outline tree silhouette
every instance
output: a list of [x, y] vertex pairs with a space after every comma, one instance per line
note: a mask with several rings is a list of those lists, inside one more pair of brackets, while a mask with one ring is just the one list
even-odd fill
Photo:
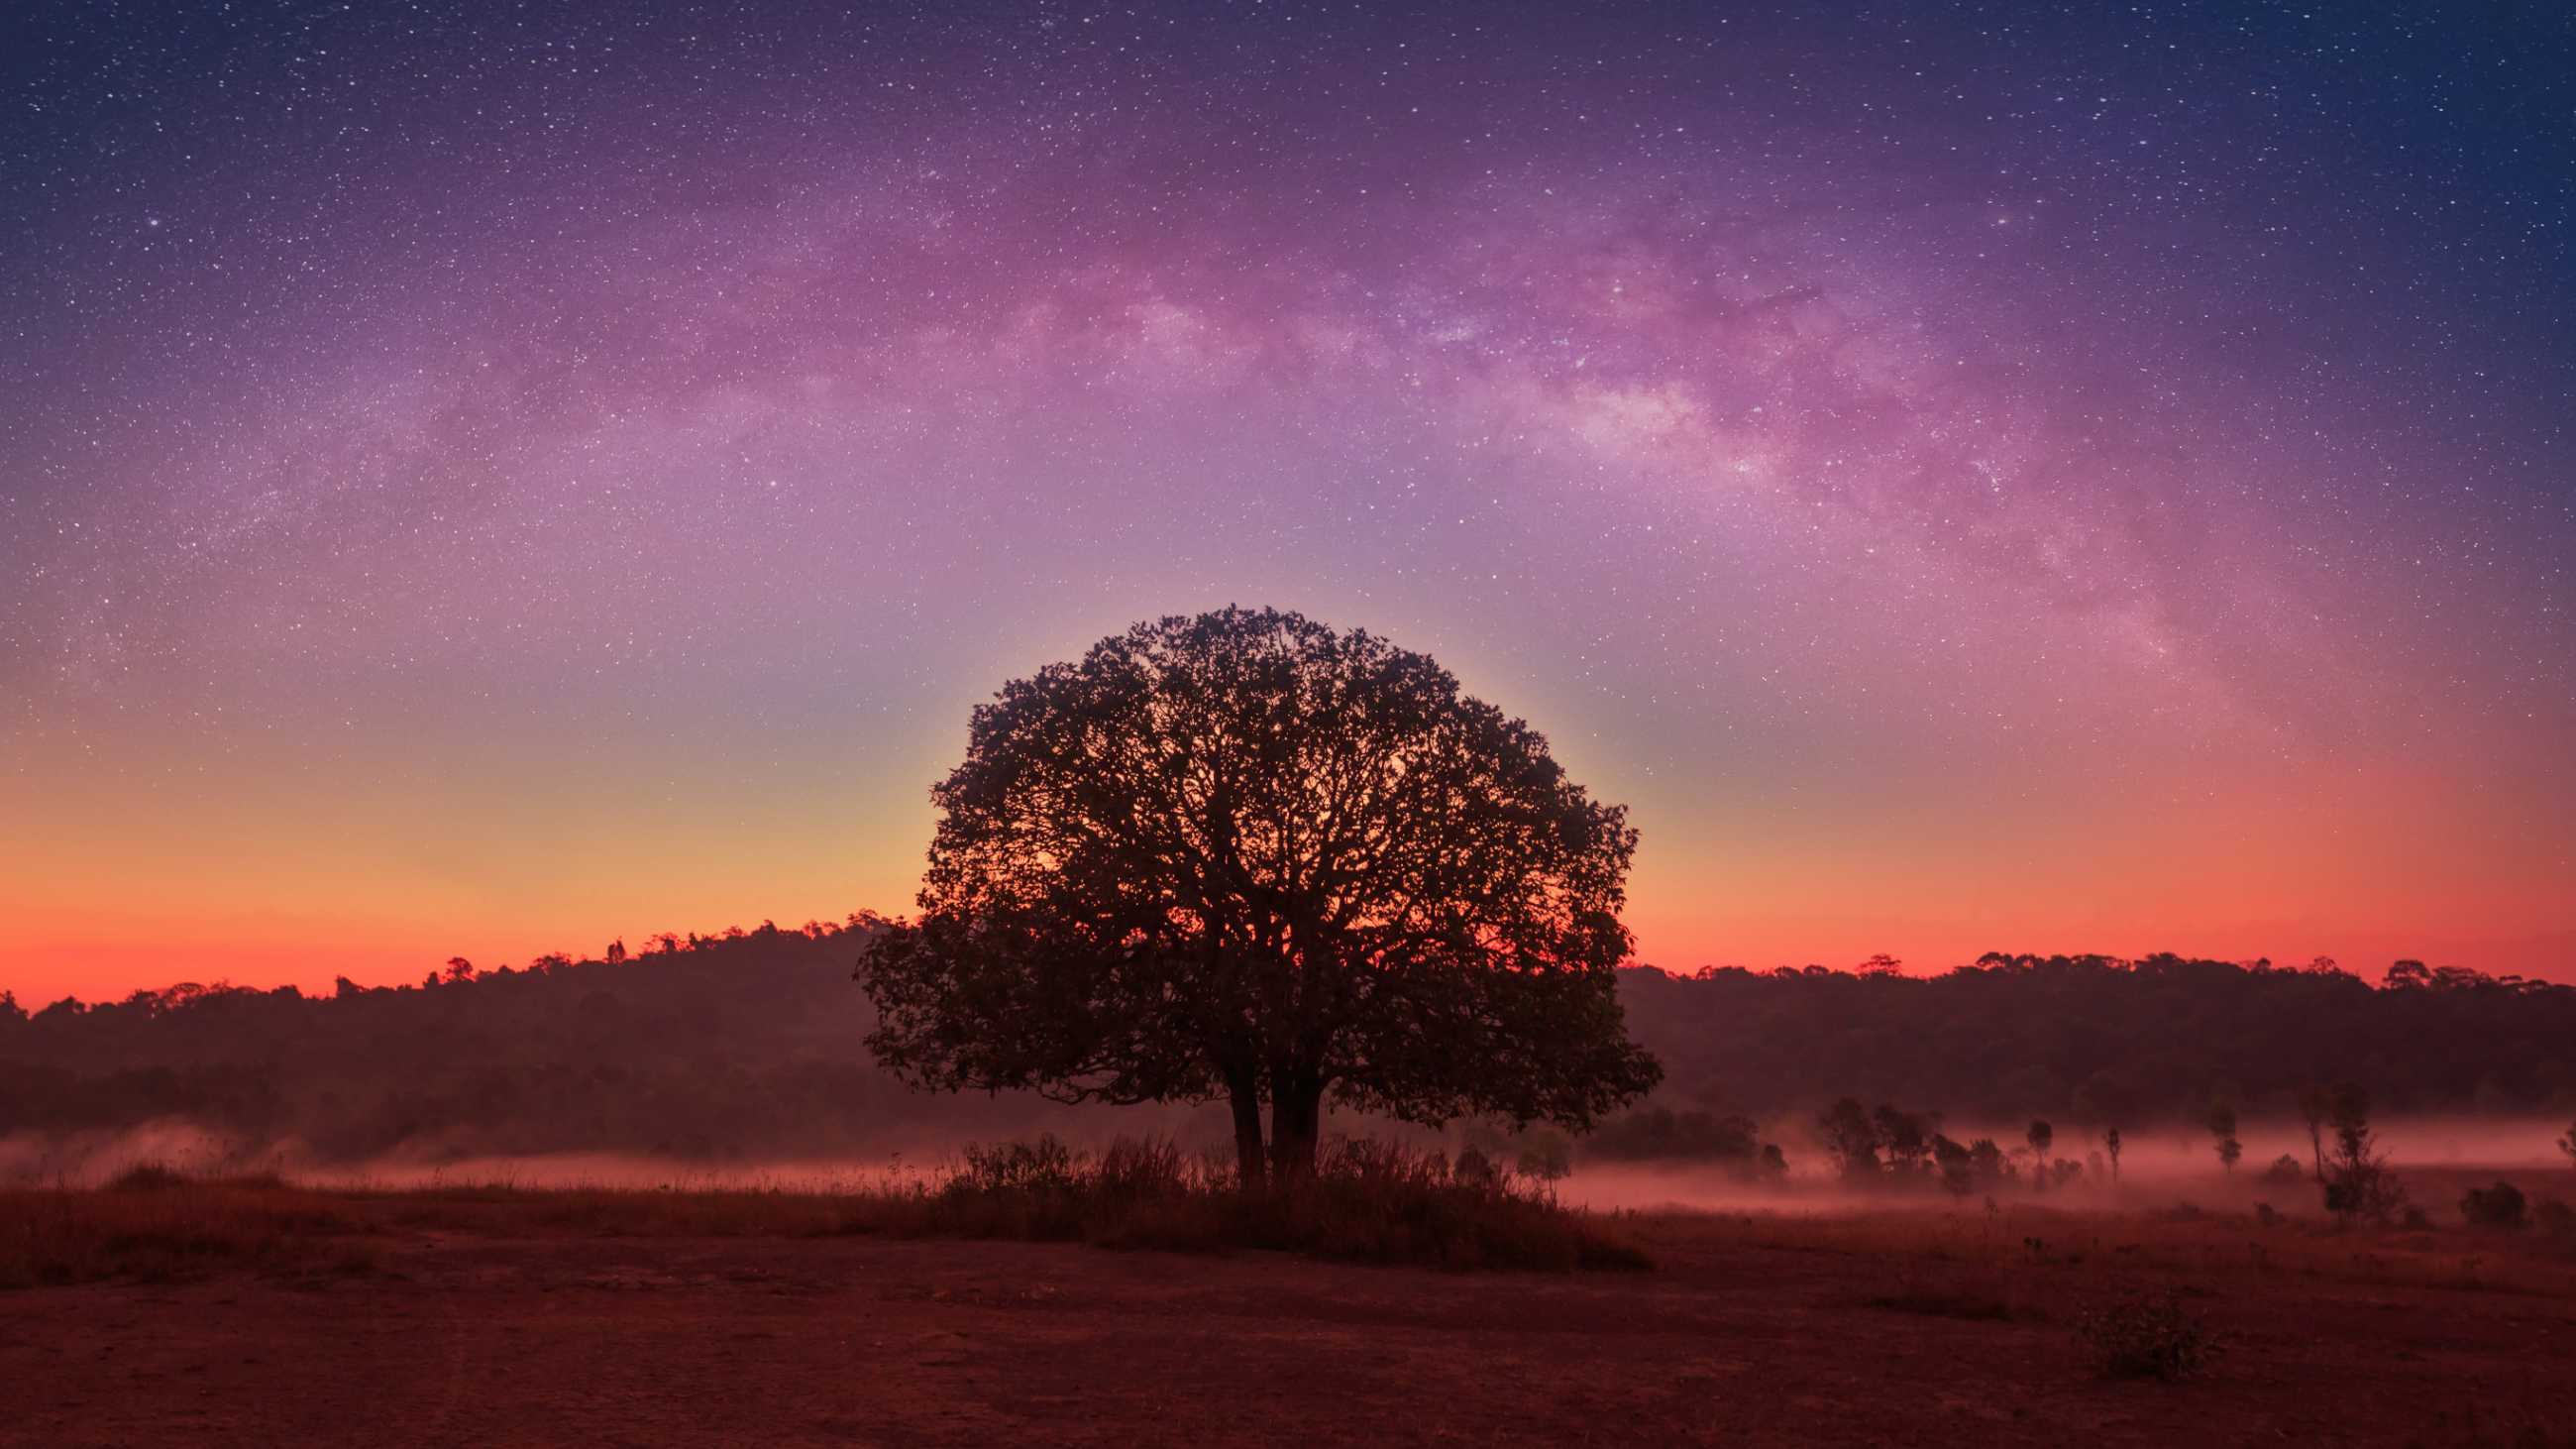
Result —
[[2105, 1128], [2104, 1145], [2108, 1160], [2111, 1179], [2115, 1182], [2119, 1180], [2120, 1162], [2123, 1145], [2122, 1135], [2117, 1125]]
[[1847, 1179], [1875, 1176], [1881, 1169], [1878, 1153], [1880, 1133], [1869, 1112], [1857, 1098], [1845, 1097], [1836, 1101], [1817, 1118], [1818, 1137]]
[[2557, 1139], [2557, 1145], [2560, 1151], [2570, 1158], [2571, 1166], [2576, 1166], [2576, 1122], [2571, 1122], [2568, 1132]]
[[2034, 1165], [2034, 1189], [2044, 1189], [2048, 1182], [2051, 1168], [2050, 1153], [2054, 1138], [2054, 1130], [2050, 1123], [2043, 1120], [2032, 1120], [2026, 1132], [2026, 1141], [2033, 1155]]
[[893, 924], [857, 969], [880, 1016], [868, 1045], [898, 1075], [929, 1089], [1030, 1089], [1064, 1101], [1230, 1100], [1244, 1184], [1263, 1176], [1262, 1104], [1270, 1106], [1269, 1167], [1284, 1178], [1311, 1172], [1324, 1098], [1426, 1124], [1482, 1114], [1582, 1128], [1661, 1079], [1656, 1062], [1628, 1040], [1614, 975], [1631, 942], [1617, 915], [1637, 837], [1622, 808], [1594, 803], [1554, 762], [1541, 735], [1462, 691], [1437, 663], [1360, 631], [1340, 633], [1290, 613], [1234, 608], [1141, 625], [1004, 688], [973, 715], [967, 759], [933, 790], [939, 821], [915, 920]]
[[1888, 1169], [1902, 1175], [1918, 1174], [1933, 1158], [1932, 1126], [1922, 1114], [1910, 1113], [1883, 1103], [1873, 1112], [1871, 1120], [1880, 1146], [1885, 1151]]
[[2242, 1155], [2242, 1144], [2237, 1136], [2238, 1120], [2235, 1108], [2222, 1103], [2212, 1105], [2204, 1122], [2213, 1138], [2214, 1151], [2230, 1177]]
[[2331, 1123], [2336, 1143], [2327, 1164], [2324, 1198], [2328, 1210], [2347, 1219], [2362, 1218], [2385, 1222], [2403, 1205], [2405, 1196], [2369, 1126], [2370, 1104], [2366, 1092], [2358, 1086], [2343, 1083], [2329, 1093]]
[[2334, 1115], [2335, 1093], [2330, 1089], [2320, 1084], [2301, 1088], [2297, 1098], [2298, 1109], [2311, 1139], [2313, 1172], [2317, 1182], [2322, 1183], [2326, 1180], [2323, 1142], [2324, 1128]]

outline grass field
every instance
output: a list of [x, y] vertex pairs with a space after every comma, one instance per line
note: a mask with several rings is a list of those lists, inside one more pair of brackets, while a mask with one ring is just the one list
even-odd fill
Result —
[[[993, 1193], [441, 1188], [316, 1190], [265, 1178], [212, 1182], [145, 1176], [107, 1189], [0, 1193], [0, 1269], [24, 1287], [0, 1297], [0, 1442], [17, 1443], [1181, 1443], [2348, 1443], [2522, 1445], [2567, 1443], [2576, 1418], [2576, 1245], [2539, 1231], [2356, 1229], [2207, 1208], [1925, 1201], [1773, 1211], [1569, 1215], [1544, 1230], [1618, 1248], [1605, 1257], [1455, 1253], [1459, 1234], [1304, 1224], [1293, 1254], [1232, 1244], [1280, 1225], [1205, 1212], [1018, 1214]], [[2112, 1373], [2123, 1344], [2190, 1335], [2180, 1380]], [[2435, 1204], [2456, 1184], [2432, 1172], [2414, 1175], [2419, 1200]]]

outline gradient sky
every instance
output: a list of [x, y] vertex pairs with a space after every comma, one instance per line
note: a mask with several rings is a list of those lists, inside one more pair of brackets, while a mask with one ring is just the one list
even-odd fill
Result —
[[1550, 735], [1569, 768], [1643, 828], [1631, 919], [1650, 962], [1847, 965], [1876, 950], [1934, 969], [1991, 948], [2446, 962], [2576, 980], [2576, 204], [2576, 45], [2561, 7], [1868, 5], [1822, 20], [1787, 7], [946, 6], [304, 4], [46, 4], [0, 22], [0, 983], [29, 1002], [181, 981], [406, 981], [459, 952], [488, 965], [650, 933], [905, 908], [969, 709], [1000, 683], [1148, 615], [1273, 603], [1426, 650]]

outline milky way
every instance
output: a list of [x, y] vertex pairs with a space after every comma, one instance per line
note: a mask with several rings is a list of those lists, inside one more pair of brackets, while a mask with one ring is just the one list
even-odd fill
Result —
[[1595, 793], [1631, 804], [1645, 837], [1631, 916], [1647, 960], [1846, 963], [1883, 949], [1932, 968], [1993, 948], [2432, 959], [2576, 976], [2576, 458], [2563, 424], [2576, 400], [2576, 47], [2563, 17], [2297, 10], [1887, 6], [1834, 20], [1692, 9], [982, 8], [976, 13], [752, 4], [532, 10], [500, 6], [41, 7], [3, 52], [0, 445], [0, 982], [30, 997], [186, 979], [406, 979], [456, 951], [490, 962], [644, 933], [904, 906], [968, 709], [996, 685], [1137, 619], [1237, 602], [1286, 606], [1427, 650], [1542, 730]]

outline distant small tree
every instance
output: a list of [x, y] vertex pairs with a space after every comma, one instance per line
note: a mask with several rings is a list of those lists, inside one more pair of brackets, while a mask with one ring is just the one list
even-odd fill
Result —
[[2569, 1158], [2572, 1166], [2576, 1166], [2576, 1122], [2571, 1122], [2568, 1132], [2557, 1139], [2557, 1145], [2560, 1151]]
[[2322, 1085], [2310, 1085], [2299, 1092], [2297, 1101], [2299, 1111], [2311, 1140], [2314, 1179], [2320, 1183], [2325, 1182], [2324, 1131], [2333, 1114], [2334, 1090]]
[[1888, 1169], [1901, 1175], [1918, 1175], [1930, 1161], [1933, 1151], [1932, 1138], [1925, 1118], [1919, 1114], [1906, 1112], [1890, 1104], [1882, 1104], [1873, 1112], [1871, 1120], [1877, 1135], [1878, 1145], [1885, 1155]]
[[2404, 1204], [2404, 1191], [2388, 1167], [2369, 1124], [2369, 1101], [2363, 1089], [2347, 1084], [2333, 1089], [2331, 1119], [2336, 1147], [2327, 1164], [2324, 1198], [2327, 1209], [2346, 1220], [2365, 1219], [2376, 1222], [2388, 1221]]
[[2045, 1120], [2034, 1119], [2028, 1126], [2025, 1139], [2032, 1153], [2034, 1167], [2033, 1182], [2034, 1188], [2044, 1188], [2051, 1176], [2050, 1153], [2054, 1138], [2054, 1128]]
[[1981, 1187], [1992, 1189], [2009, 1181], [2013, 1174], [2011, 1159], [1994, 1139], [1980, 1136], [1969, 1144], [1972, 1176]]
[[2266, 1184], [2281, 1185], [2293, 1185], [2308, 1178], [2309, 1170], [2297, 1162], [2292, 1154], [2282, 1154], [2262, 1173], [2262, 1179]]
[[621, 937], [611, 941], [603, 951], [603, 960], [611, 964], [620, 964], [629, 960], [629, 952]]
[[1817, 1120], [1818, 1137], [1845, 1179], [1875, 1176], [1880, 1170], [1878, 1131], [1867, 1109], [1856, 1098], [1844, 1097], [1832, 1104]]
[[2123, 1143], [2122, 1135], [2118, 1127], [2112, 1126], [2105, 1129], [2104, 1144], [2111, 1179], [2117, 1183], [2120, 1173], [2120, 1161]]
[[2226, 1171], [2231, 1177], [2243, 1151], [2242, 1145], [2237, 1137], [2238, 1117], [2233, 1107], [2223, 1104], [2216, 1104], [2211, 1107], [2205, 1120], [2213, 1139], [2214, 1150]]
[[453, 957], [446, 962], [443, 974], [443, 980], [448, 983], [460, 983], [472, 980], [476, 974], [476, 969], [471, 961], [462, 957]]
[[1944, 1135], [1936, 1134], [1931, 1141], [1932, 1160], [1941, 1185], [1955, 1195], [1965, 1196], [1975, 1187], [1974, 1158], [1968, 1147]]

